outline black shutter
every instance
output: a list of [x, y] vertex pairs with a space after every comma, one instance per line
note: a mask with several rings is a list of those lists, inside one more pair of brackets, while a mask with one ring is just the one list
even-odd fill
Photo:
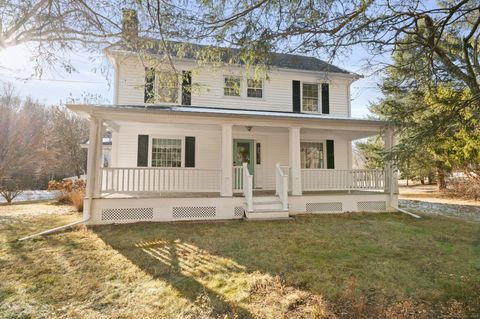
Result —
[[325, 114], [329, 114], [329, 84], [327, 83], [322, 83], [321, 87], [322, 91], [321, 93], [322, 95], [322, 113]]
[[185, 167], [195, 167], [195, 137], [191, 137], [187, 136], [186, 138], [185, 136]]
[[137, 158], [137, 167], [147, 167], [148, 165], [148, 152], [149, 136], [147, 135], [138, 135], [138, 139]]
[[182, 71], [182, 105], [191, 105], [191, 86], [192, 82], [191, 73], [190, 71]]
[[300, 81], [293, 80], [292, 83], [292, 98], [293, 112], [300, 113], [301, 111], [301, 105], [300, 86]]
[[326, 142], [327, 160], [327, 168], [329, 169], [333, 169], [335, 168], [334, 151], [334, 141], [332, 140], [327, 140]]
[[144, 99], [144, 103], [153, 103], [155, 98], [154, 93], [155, 72], [153, 68], [147, 68], [146, 66], [145, 71], [145, 80]]

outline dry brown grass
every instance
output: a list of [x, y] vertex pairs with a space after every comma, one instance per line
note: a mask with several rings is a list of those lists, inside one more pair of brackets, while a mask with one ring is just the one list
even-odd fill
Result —
[[[0, 219], [0, 318], [38, 317], [55, 318], [443, 318], [480, 317], [480, 250], [479, 243], [480, 225], [455, 219], [425, 217], [419, 221], [397, 214], [362, 214], [298, 217], [292, 222], [270, 222], [248, 223], [237, 221], [214, 223], [146, 223], [88, 228], [82, 227], [75, 230], [21, 243], [9, 242], [14, 238], [79, 219], [79, 214], [70, 212], [65, 206], [44, 205], [46, 212], [58, 206], [66, 210], [63, 214], [35, 215], [8, 213], [8, 218]], [[9, 208], [0, 207], [0, 216]]]

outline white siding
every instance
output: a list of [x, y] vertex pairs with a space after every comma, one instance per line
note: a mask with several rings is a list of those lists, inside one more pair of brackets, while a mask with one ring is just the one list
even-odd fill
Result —
[[[221, 169], [221, 126], [193, 125], [152, 124], [121, 122], [119, 132], [115, 133], [113, 145], [113, 160], [117, 167], [137, 167], [137, 146], [139, 134], [145, 134], [151, 137], [175, 137], [196, 136], [195, 168]], [[261, 181], [263, 189], [275, 189], [275, 166], [278, 161], [282, 165], [289, 166], [289, 160], [288, 129], [256, 127], [249, 133], [244, 126], [234, 126], [233, 133], [233, 139], [250, 139], [261, 143], [262, 154], [261, 167], [256, 168], [256, 173]], [[301, 134], [301, 140], [325, 142], [326, 139], [334, 139], [335, 169], [348, 169], [348, 140], [345, 138], [322, 134], [309, 134]]]
[[[228, 108], [255, 110], [266, 110], [292, 112], [292, 79], [310, 83], [317, 83], [328, 82], [330, 86], [330, 115], [349, 116], [348, 79], [331, 74], [326, 76], [322, 73], [312, 73], [288, 70], [273, 70], [268, 72], [268, 79], [264, 80], [263, 98], [246, 98], [246, 80], [242, 69], [237, 67], [231, 67], [215, 70], [207, 66], [198, 69], [193, 63], [180, 63], [175, 66], [179, 70], [192, 70], [192, 79], [194, 86], [194, 90], [192, 94], [192, 106]], [[117, 95], [119, 104], [133, 104], [138, 105], [144, 103], [144, 88], [145, 66], [139, 59], [132, 57], [118, 58], [118, 91]], [[225, 97], [223, 93], [224, 76], [230, 74], [242, 76], [242, 97]], [[319, 107], [321, 110], [321, 97], [319, 96]]]
[[119, 142], [118, 145], [118, 167], [137, 167], [137, 161], [138, 135], [148, 135], [151, 137], [178, 137], [183, 139], [186, 136], [196, 136], [196, 156], [195, 161], [198, 168], [220, 168], [221, 144], [221, 138], [220, 127], [212, 126], [186, 125], [156, 124], [143, 124], [122, 124], [118, 133]]

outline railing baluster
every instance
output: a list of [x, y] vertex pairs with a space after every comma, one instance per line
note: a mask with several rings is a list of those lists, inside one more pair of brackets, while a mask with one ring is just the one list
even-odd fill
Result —
[[365, 190], [373, 190], [384, 189], [388, 183], [387, 179], [387, 175], [384, 170], [365, 170], [367, 169], [343, 170], [315, 169], [301, 169], [302, 185], [302, 189], [306, 191], [337, 190], [350, 190], [354, 189]]

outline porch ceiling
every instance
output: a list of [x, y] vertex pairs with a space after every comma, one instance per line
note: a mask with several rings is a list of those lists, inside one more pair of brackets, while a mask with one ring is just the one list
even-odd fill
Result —
[[182, 106], [150, 106], [146, 107], [142, 105], [103, 105], [67, 104], [68, 108], [84, 116], [100, 118], [106, 121], [110, 127], [118, 125], [122, 122], [156, 123], [214, 125], [231, 124], [235, 126], [245, 126], [278, 128], [299, 127], [306, 133], [317, 134], [321, 131], [330, 132], [335, 131], [336, 136], [339, 132], [350, 139], [358, 139], [378, 134], [381, 129], [386, 127], [390, 124], [385, 121], [353, 118], [329, 115], [302, 113], [267, 111], [254, 111], [246, 110]]

